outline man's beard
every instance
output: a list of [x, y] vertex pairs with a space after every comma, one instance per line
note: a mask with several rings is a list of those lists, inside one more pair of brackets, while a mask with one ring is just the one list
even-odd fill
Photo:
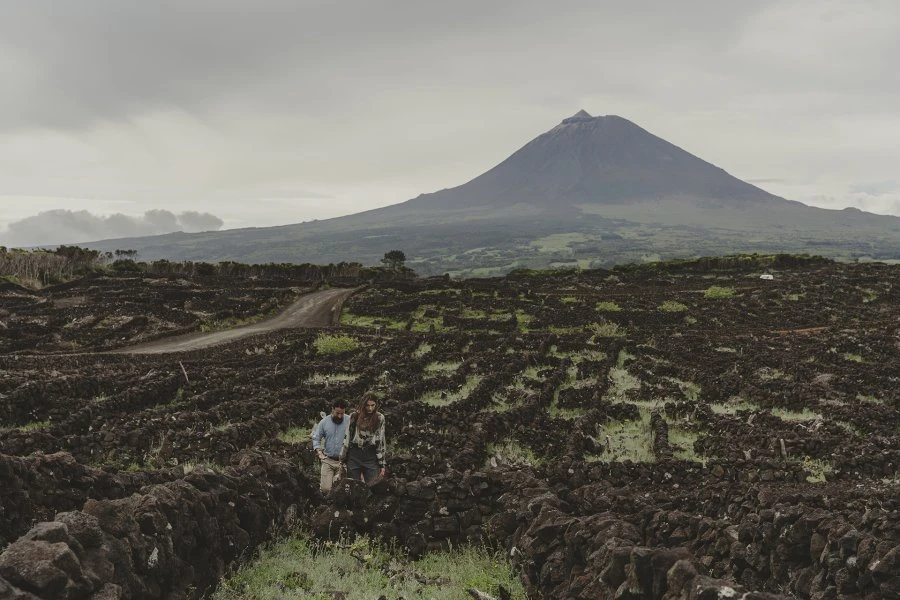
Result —
[[341, 416], [337, 416], [331, 415], [331, 420], [336, 424], [341, 424], [343, 420], [343, 415]]

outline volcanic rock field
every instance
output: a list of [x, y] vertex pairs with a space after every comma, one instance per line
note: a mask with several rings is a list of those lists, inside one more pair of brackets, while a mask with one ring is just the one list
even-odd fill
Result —
[[[98, 275], [35, 291], [0, 280], [0, 599], [186, 598], [207, 594], [233, 565], [252, 559], [258, 545], [292, 530], [327, 540], [363, 534], [398, 543], [413, 557], [453, 545], [478, 542], [503, 549], [533, 598], [900, 598], [900, 266], [835, 263], [820, 259], [781, 255], [722, 258], [587, 271], [519, 272], [493, 279], [403, 278], [369, 281], [360, 273], [266, 269], [197, 275], [140, 272]], [[380, 396], [387, 424], [389, 475], [372, 487], [346, 479], [323, 498], [308, 431], [336, 397], [353, 402], [368, 389]], [[307, 294], [326, 287], [352, 290], [331, 326], [278, 329], [210, 347], [178, 353], [129, 354], [130, 346], [260, 321]], [[348, 351], [326, 344], [328, 338], [351, 338]]]

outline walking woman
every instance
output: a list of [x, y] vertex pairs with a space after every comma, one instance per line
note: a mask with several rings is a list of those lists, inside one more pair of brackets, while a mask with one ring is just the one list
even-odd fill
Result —
[[378, 400], [374, 394], [364, 393], [357, 411], [352, 414], [344, 439], [341, 458], [347, 465], [347, 476], [354, 479], [361, 479], [369, 485], [377, 479], [384, 476], [386, 463], [385, 458], [386, 443], [384, 415], [378, 412]]

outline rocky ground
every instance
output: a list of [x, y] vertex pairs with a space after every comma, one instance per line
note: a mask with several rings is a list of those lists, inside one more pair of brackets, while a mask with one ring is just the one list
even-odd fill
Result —
[[[329, 354], [317, 328], [279, 330], [208, 349], [140, 356], [105, 351], [168, 335], [240, 324], [271, 314], [319, 282], [243, 277], [208, 279], [139, 276], [94, 278], [38, 291], [0, 283], [0, 598], [173, 598], [198, 596], [216, 584], [230, 563], [246, 559], [258, 543], [298, 524], [320, 538], [362, 533], [399, 541], [413, 555], [472, 540], [505, 547], [532, 596], [552, 598], [719, 598], [744, 592], [810, 598], [900, 598], [900, 268], [775, 257], [713, 260], [621, 270], [547, 273], [515, 272], [501, 279], [455, 281], [438, 278], [370, 284], [346, 301], [340, 325], [326, 333], [353, 337], [358, 348]], [[367, 389], [382, 396], [389, 442], [389, 476], [373, 488], [345, 480], [327, 499], [320, 495], [307, 431], [334, 398], [353, 399]]]

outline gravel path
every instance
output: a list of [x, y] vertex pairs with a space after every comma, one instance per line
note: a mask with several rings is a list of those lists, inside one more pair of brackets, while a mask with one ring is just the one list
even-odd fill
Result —
[[192, 333], [120, 349], [112, 352], [122, 354], [156, 354], [180, 352], [205, 348], [229, 342], [239, 338], [279, 329], [311, 327], [323, 327], [335, 323], [339, 316], [343, 301], [356, 289], [333, 288], [304, 295], [276, 316], [253, 324], [226, 330], [204, 333]]

